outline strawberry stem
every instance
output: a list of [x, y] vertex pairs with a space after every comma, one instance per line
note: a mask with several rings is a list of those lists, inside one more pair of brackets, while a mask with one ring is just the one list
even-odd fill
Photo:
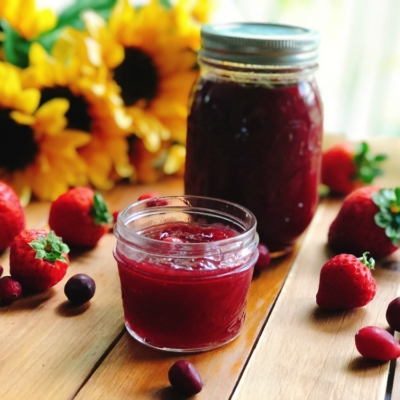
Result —
[[358, 260], [368, 268], [368, 269], [373, 270], [375, 266], [375, 260], [371, 257], [368, 261], [367, 255], [370, 253], [368, 252], [364, 252], [362, 256], [363, 257], [358, 258]]
[[400, 186], [395, 189], [381, 189], [378, 193], [374, 193], [372, 196], [373, 201], [379, 208], [378, 213], [374, 216], [375, 222], [378, 226], [385, 229], [385, 234], [392, 242], [394, 246], [398, 246], [400, 242]]
[[67, 262], [67, 258], [63, 255], [66, 254], [70, 251], [68, 245], [62, 242], [61, 238], [56, 236], [54, 231], [50, 231], [46, 236], [38, 235], [37, 239], [29, 243], [32, 249], [36, 251], [36, 258], [45, 260], [53, 263], [59, 260], [63, 262]]
[[361, 142], [357, 147], [353, 160], [356, 165], [357, 171], [352, 180], [360, 180], [367, 184], [371, 184], [375, 177], [382, 175], [383, 173], [379, 166], [379, 164], [387, 158], [387, 154], [379, 154], [375, 155], [371, 154], [369, 146], [366, 142]]
[[113, 222], [113, 218], [111, 214], [108, 209], [107, 205], [104, 200], [101, 194], [99, 193], [95, 193], [94, 196], [93, 201], [93, 205], [90, 211], [90, 215], [94, 218], [94, 221], [96, 225], [102, 225], [106, 224], [111, 223]]

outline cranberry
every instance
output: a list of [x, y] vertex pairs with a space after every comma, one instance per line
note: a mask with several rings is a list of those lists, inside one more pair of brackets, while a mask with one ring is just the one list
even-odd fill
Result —
[[4, 271], [4, 269], [0, 264], [0, 277], [1, 277]]
[[390, 327], [396, 331], [400, 331], [400, 297], [397, 297], [389, 303], [386, 313], [386, 319]]
[[384, 329], [373, 326], [367, 326], [358, 331], [355, 336], [355, 343], [357, 349], [361, 355], [367, 358], [383, 361], [389, 361], [400, 357], [400, 345], [394, 337], [394, 336]]
[[168, 375], [169, 380], [171, 384], [174, 389], [182, 394], [187, 396], [191, 396], [198, 393], [202, 390], [203, 385], [201, 377], [199, 373], [193, 364], [187, 361], [183, 360], [179, 360], [173, 364], [169, 370]]
[[114, 225], [117, 221], [118, 216], [120, 211], [114, 211], [112, 214], [113, 220]]
[[147, 199], [159, 197], [159, 194], [156, 192], [146, 192], [148, 193], [143, 193], [143, 194], [139, 196], [138, 201], [144, 200]]
[[22, 288], [19, 282], [9, 276], [5, 276], [5, 277], [0, 278], [0, 298], [5, 304], [9, 304], [21, 297], [22, 292]]
[[91, 299], [95, 295], [96, 286], [95, 282], [92, 278], [85, 274], [76, 274], [69, 279], [66, 283], [64, 288], [64, 292], [70, 302], [75, 305], [81, 305], [85, 303]]
[[258, 248], [259, 254], [258, 259], [255, 265], [255, 270], [257, 271], [261, 271], [265, 269], [269, 266], [271, 259], [269, 250], [266, 245], [265, 245], [261, 243], [259, 245], [258, 243]]

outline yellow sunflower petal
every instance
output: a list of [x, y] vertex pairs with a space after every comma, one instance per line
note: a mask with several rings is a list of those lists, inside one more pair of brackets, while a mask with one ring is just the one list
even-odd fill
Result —
[[164, 165], [164, 172], [168, 175], [174, 174], [181, 171], [182, 172], [185, 163], [186, 151], [185, 146], [178, 144], [171, 146], [170, 150], [169, 150], [167, 158]]
[[23, 37], [29, 40], [34, 38], [43, 32], [51, 29], [57, 24], [57, 18], [54, 12], [50, 9], [38, 10], [35, 4], [35, 0], [2, 0], [2, 8], [0, 8], [0, 18], [4, 18], [10, 25], [13, 28]]
[[21, 125], [31, 125], [35, 123], [35, 118], [31, 115], [26, 114], [18, 111], [11, 111], [10, 116], [14, 121]]

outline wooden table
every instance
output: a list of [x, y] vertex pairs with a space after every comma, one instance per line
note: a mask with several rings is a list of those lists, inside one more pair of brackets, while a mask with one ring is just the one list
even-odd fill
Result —
[[[320, 268], [332, 254], [326, 249], [327, 231], [340, 206], [340, 200], [323, 199], [312, 223], [295, 250], [290, 254], [273, 262], [269, 269], [254, 278], [250, 290], [247, 317], [243, 331], [235, 341], [221, 348], [204, 353], [183, 355], [161, 352], [146, 347], [131, 339], [124, 327], [118, 274], [112, 251], [115, 241], [113, 234], [106, 235], [95, 249], [71, 254], [71, 264], [64, 280], [48, 291], [20, 299], [11, 305], [0, 307], [0, 400], [113, 399], [180, 399], [168, 384], [167, 371], [175, 360], [183, 358], [195, 364], [202, 376], [205, 386], [195, 399], [278, 399], [335, 399], [342, 400], [400, 398], [400, 379], [396, 370], [396, 363], [374, 363], [359, 357], [354, 344], [354, 333], [363, 326], [374, 325], [386, 328], [385, 312], [388, 302], [399, 295], [400, 273], [400, 251], [379, 263], [374, 273], [378, 286], [377, 296], [367, 307], [334, 314], [323, 313], [316, 306], [315, 300]], [[121, 209], [136, 200], [142, 192], [153, 190], [165, 195], [183, 194], [182, 180], [167, 179], [159, 184], [144, 186], [119, 186], [105, 195], [111, 210]], [[63, 291], [64, 285], [70, 276], [77, 273], [86, 273], [94, 278], [97, 284], [96, 296], [86, 305], [76, 308], [69, 306]], [[385, 166], [385, 175], [375, 182], [389, 188], [400, 184], [400, 139], [374, 139], [374, 151], [385, 151], [391, 155]], [[31, 203], [26, 209], [28, 227], [47, 227], [49, 203]], [[8, 251], [0, 255], [0, 262], [8, 275]]]

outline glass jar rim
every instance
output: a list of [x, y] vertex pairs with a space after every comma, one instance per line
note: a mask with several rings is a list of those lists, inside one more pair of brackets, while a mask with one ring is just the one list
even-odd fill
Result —
[[[119, 213], [114, 229], [115, 236], [126, 245], [141, 249], [155, 255], [165, 254], [166, 251], [174, 257], [181, 258], [203, 255], [207, 256], [225, 253], [234, 250], [238, 246], [243, 247], [250, 246], [254, 241], [258, 242], [258, 236], [256, 230], [257, 223], [256, 218], [252, 212], [246, 208], [240, 205], [229, 201], [202, 196], [184, 195], [178, 196], [165, 196], [142, 200], [129, 205]], [[126, 225], [145, 216], [165, 214], [169, 212], [174, 213], [178, 213], [179, 211], [191, 214], [196, 214], [201, 215], [202, 212], [209, 216], [219, 216], [241, 228], [238, 235], [232, 237], [209, 242], [192, 243], [188, 242], [181, 243], [167, 242], [161, 240], [150, 238], [140, 234], [140, 230], [132, 230]], [[196, 200], [203, 203], [217, 205], [224, 208], [216, 210], [198, 205], [192, 206]], [[245, 222], [241, 221], [239, 215], [230, 215], [226, 210], [234, 210], [239, 214], [248, 219], [247, 226], [245, 226]]]

